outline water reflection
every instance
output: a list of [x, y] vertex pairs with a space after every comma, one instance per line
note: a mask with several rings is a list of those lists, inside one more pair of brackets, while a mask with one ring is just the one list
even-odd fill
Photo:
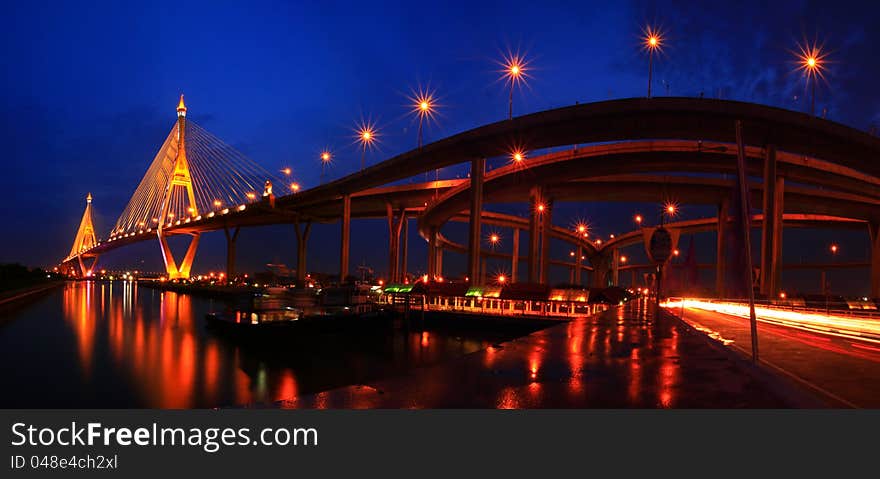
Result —
[[[223, 304], [174, 292], [160, 292], [129, 282], [71, 282], [38, 302], [13, 312], [0, 331], [0, 361], [9, 393], [0, 402], [3, 407], [111, 407], [208, 408], [272, 402], [365, 382], [483, 349], [494, 341], [434, 331], [403, 331], [386, 328], [366, 338], [327, 338], [309, 345], [309, 341], [266, 351], [258, 345], [241, 344], [206, 330], [204, 317], [207, 312], [223, 308]], [[318, 395], [317, 407], [328, 407], [327, 396]], [[371, 407], [367, 402], [358, 407]]]

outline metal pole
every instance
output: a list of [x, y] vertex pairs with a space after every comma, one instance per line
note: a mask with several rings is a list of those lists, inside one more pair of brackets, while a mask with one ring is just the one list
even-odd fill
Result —
[[813, 78], [811, 90], [812, 90], [811, 95], [811, 115], [815, 117], [815, 94], [816, 80], [815, 75]]
[[752, 355], [753, 362], [757, 362], [759, 358], [756, 316], [754, 302], [754, 291], [752, 279], [752, 260], [751, 253], [748, 200], [748, 191], [747, 178], [745, 168], [745, 155], [742, 134], [742, 124], [741, 120], [737, 120], [735, 124], [737, 147], [737, 165], [740, 194], [740, 215], [741, 223], [744, 233], [744, 239], [748, 284], [748, 290], [750, 314], [750, 324]]
[[510, 84], [509, 105], [509, 119], [512, 119], [512, 98], [514, 85], [514, 81], [511, 77]]
[[649, 49], [649, 69], [648, 86], [648, 90], [647, 97], [651, 99], [652, 75], [652, 67], [653, 53], [653, 49]]
[[363, 171], [365, 167], [365, 156], [366, 144], [365, 142], [362, 150], [361, 163], [361, 171]]

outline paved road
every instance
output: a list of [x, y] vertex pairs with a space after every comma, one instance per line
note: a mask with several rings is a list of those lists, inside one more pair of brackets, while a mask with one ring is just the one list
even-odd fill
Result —
[[[837, 406], [875, 408], [880, 407], [880, 345], [873, 343], [758, 322], [759, 354], [761, 360], [777, 371], [788, 375], [793, 379], [836, 400]], [[729, 346], [747, 353], [750, 349], [749, 321], [745, 318], [691, 308], [684, 308], [684, 318], [689, 324], [712, 331], [730, 342]], [[680, 314], [679, 309], [673, 309], [675, 313]]]
[[738, 367], [725, 355], [712, 348], [701, 335], [690, 332], [675, 320], [666, 317], [654, 320], [644, 302], [634, 302], [590, 318], [581, 318], [435, 366], [411, 370], [407, 375], [285, 400], [276, 405], [283, 407], [323, 408], [693, 408], [787, 407], [786, 403]]

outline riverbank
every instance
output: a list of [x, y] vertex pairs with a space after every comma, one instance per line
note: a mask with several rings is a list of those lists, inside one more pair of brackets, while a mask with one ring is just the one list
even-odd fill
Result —
[[248, 286], [203, 285], [168, 282], [152, 281], [137, 281], [138, 286], [141, 287], [163, 291], [169, 291], [181, 294], [188, 294], [206, 297], [217, 298], [226, 298], [233, 299], [254, 294], [263, 291], [263, 288]]
[[44, 293], [55, 289], [66, 283], [63, 281], [53, 281], [48, 283], [43, 283], [0, 293], [0, 307], [11, 306], [23, 301], [33, 299], [39, 296], [40, 293]]

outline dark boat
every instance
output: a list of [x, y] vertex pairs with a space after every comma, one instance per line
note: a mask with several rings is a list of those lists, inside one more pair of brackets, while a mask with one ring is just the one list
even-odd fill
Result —
[[258, 332], [262, 334], [288, 330], [303, 319], [303, 310], [293, 306], [291, 300], [283, 289], [276, 290], [270, 289], [253, 297], [245, 304], [239, 304], [220, 312], [211, 312], [206, 315], [207, 327], [240, 334], [249, 334], [253, 332]]

